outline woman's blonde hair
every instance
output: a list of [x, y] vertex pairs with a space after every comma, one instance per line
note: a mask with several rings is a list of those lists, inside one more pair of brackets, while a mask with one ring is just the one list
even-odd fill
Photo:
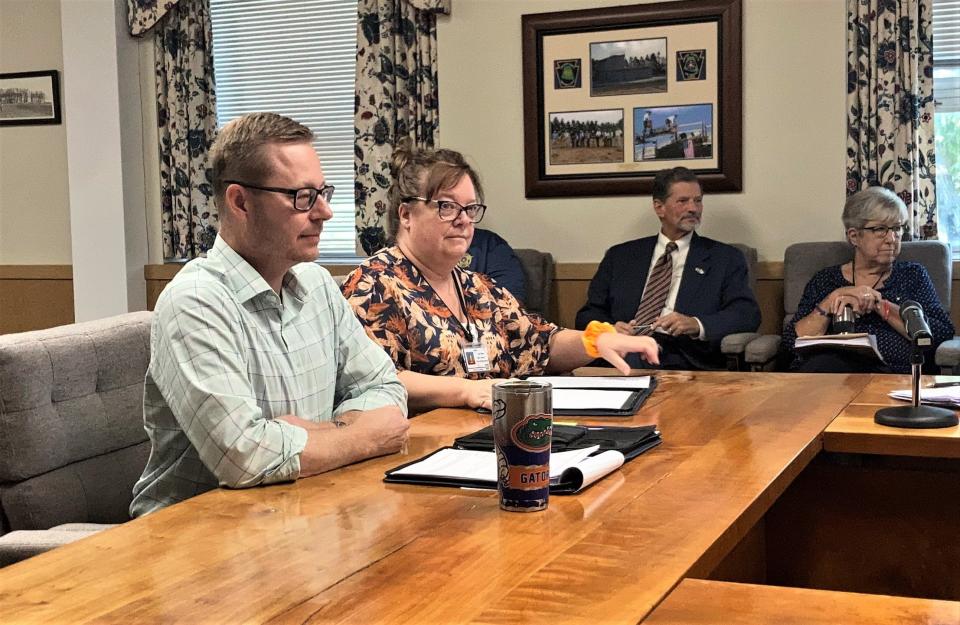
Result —
[[436, 150], [415, 148], [409, 139], [405, 139], [394, 149], [391, 168], [394, 181], [389, 192], [390, 208], [387, 221], [387, 237], [389, 242], [394, 242], [399, 228], [399, 207], [407, 197], [421, 197], [431, 200], [441, 191], [450, 189], [457, 185], [465, 174], [469, 177], [475, 189], [478, 202], [483, 203], [483, 192], [479, 176], [460, 152], [447, 149]]

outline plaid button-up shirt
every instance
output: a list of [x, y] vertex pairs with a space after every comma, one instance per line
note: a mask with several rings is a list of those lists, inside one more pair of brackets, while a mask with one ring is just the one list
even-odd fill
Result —
[[288, 413], [321, 423], [345, 412], [395, 405], [406, 411], [406, 394], [386, 353], [366, 335], [329, 274], [316, 264], [304, 263], [293, 267], [284, 278], [280, 297], [273, 291], [259, 273], [218, 236], [206, 258], [189, 262], [168, 285], [157, 302], [151, 333], [151, 360], [144, 383], [144, 423], [152, 445], [149, 461], [135, 488], [130, 513], [136, 517], [219, 486], [244, 487], [293, 480], [300, 476], [299, 456], [307, 442], [307, 431], [274, 418]]

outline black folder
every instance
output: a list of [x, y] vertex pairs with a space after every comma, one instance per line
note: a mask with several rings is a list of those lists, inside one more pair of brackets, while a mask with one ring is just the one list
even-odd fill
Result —
[[[661, 443], [662, 439], [655, 426], [627, 427], [612, 427], [554, 426], [554, 436], [551, 447], [551, 452], [570, 451], [600, 445], [598, 449], [592, 456], [608, 450], [615, 450], [623, 453], [625, 463]], [[445, 475], [418, 473], [398, 473], [404, 468], [418, 464], [439, 453], [449, 450], [492, 452], [494, 447], [492, 425], [475, 432], [456, 439], [453, 447], [444, 447], [422, 457], [391, 469], [385, 472], [384, 482], [436, 486], [496, 489], [496, 480], [472, 479], [463, 475]], [[550, 479], [550, 494], [560, 495], [577, 493], [583, 486], [583, 474], [565, 472], [559, 476]]]
[[[567, 451], [599, 445], [598, 453], [609, 450], [616, 450], [624, 455], [625, 461], [629, 461], [662, 442], [661, 434], [654, 425], [634, 427], [598, 427], [559, 425], [553, 425], [551, 452]], [[454, 440], [454, 448], [484, 451], [492, 451], [494, 446], [492, 425]]]
[[433, 486], [440, 486], [485, 489], [497, 489], [497, 481], [476, 480], [460, 477], [430, 476], [399, 474], [395, 473], [411, 465], [417, 464], [447, 449], [456, 449], [453, 447], [443, 447], [426, 455], [393, 468], [385, 472], [384, 482]]
[[625, 417], [634, 415], [653, 392], [657, 385], [657, 379], [651, 376], [649, 386], [643, 389], [629, 388], [615, 388], [611, 387], [597, 388], [589, 385], [589, 376], [583, 376], [583, 387], [576, 387], [570, 386], [555, 390], [587, 390], [599, 392], [618, 391], [628, 391], [630, 394], [622, 405], [617, 409], [599, 408], [585, 408], [565, 409], [555, 404], [553, 408], [553, 416], [583, 416], [606, 417]]

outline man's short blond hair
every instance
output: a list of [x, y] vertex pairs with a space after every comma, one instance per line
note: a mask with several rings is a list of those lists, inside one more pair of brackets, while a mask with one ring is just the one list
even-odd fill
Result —
[[251, 184], [264, 184], [271, 171], [264, 148], [271, 144], [312, 143], [315, 135], [309, 128], [289, 118], [273, 113], [260, 112], [244, 115], [229, 122], [220, 130], [210, 148], [209, 154], [214, 195], [217, 205], [222, 207], [227, 184], [225, 180], [237, 180]]

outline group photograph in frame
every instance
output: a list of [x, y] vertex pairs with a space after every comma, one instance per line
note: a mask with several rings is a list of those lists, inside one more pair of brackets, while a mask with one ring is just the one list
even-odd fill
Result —
[[[741, 0], [682, 0], [667, 2], [526, 15], [522, 16], [525, 186], [526, 198], [648, 194], [657, 171], [680, 164], [696, 171], [706, 192], [737, 191], [742, 189]], [[580, 88], [558, 88], [556, 64], [580, 58]], [[611, 114], [621, 112], [614, 127], [608, 119], [575, 118], [570, 115]]]
[[550, 162], [554, 164], [598, 163], [620, 163], [624, 161], [624, 144], [623, 137], [624, 113], [622, 109], [608, 110], [549, 113], [551, 130], [550, 135]]
[[0, 126], [55, 124], [61, 124], [61, 116], [58, 71], [54, 70], [8, 73], [0, 73]]

